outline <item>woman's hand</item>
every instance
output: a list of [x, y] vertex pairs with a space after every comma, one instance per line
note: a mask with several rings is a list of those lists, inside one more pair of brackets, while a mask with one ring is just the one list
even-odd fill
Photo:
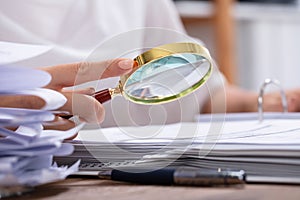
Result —
[[[208, 100], [204, 105], [202, 111], [204, 113], [209, 113], [214, 112], [218, 113], [231, 112], [258, 112], [258, 93], [251, 91], [245, 90], [233, 85], [226, 85], [225, 88], [220, 89], [220, 91], [216, 91]], [[276, 92], [265, 93], [263, 99], [263, 110], [266, 112], [279, 112], [283, 111], [281, 95], [279, 91], [274, 91]], [[300, 88], [298, 89], [290, 89], [285, 91], [288, 107], [288, 112], [300, 112]]]
[[[66, 91], [64, 88], [88, 82], [115, 76], [119, 76], [130, 72], [133, 65], [133, 60], [129, 59], [114, 59], [116, 60], [111, 60], [99, 62], [92, 62], [94, 63], [87, 62], [71, 64], [67, 64], [42, 68], [39, 69], [47, 72], [52, 76], [52, 80], [45, 88], [52, 89], [61, 93], [67, 98], [67, 102], [59, 110], [70, 112], [73, 115], [77, 115], [84, 121], [92, 123], [98, 123], [103, 122], [105, 111], [101, 103], [100, 103], [94, 98], [90, 96], [95, 92], [93, 88], [89, 88], [78, 90]], [[1, 96], [0, 106], [9, 107], [40, 109], [46, 104], [41, 98], [34, 96], [23, 96]]]
[[116, 59], [107, 61], [91, 63], [86, 62], [75, 64], [69, 64], [57, 66], [41, 68], [51, 74], [52, 78], [51, 83], [45, 87], [51, 89], [61, 92], [67, 98], [67, 102], [60, 110], [68, 111], [72, 114], [78, 116], [85, 121], [93, 123], [99, 123], [103, 121], [104, 117], [105, 111], [101, 103], [100, 103], [94, 98], [90, 96], [95, 92], [94, 89], [90, 88], [74, 91], [64, 91], [63, 88], [72, 86], [92, 81], [110, 77], [119, 76], [127, 73], [131, 71], [133, 64], [133, 60], [127, 59]]
[[[264, 111], [271, 111], [276, 112], [276, 111], [280, 112], [283, 111], [282, 101], [281, 96], [279, 92], [273, 92], [271, 93], [266, 93], [263, 98], [263, 107]], [[291, 112], [300, 112], [300, 89], [292, 89], [285, 91], [285, 93], [287, 100], [288, 111]]]

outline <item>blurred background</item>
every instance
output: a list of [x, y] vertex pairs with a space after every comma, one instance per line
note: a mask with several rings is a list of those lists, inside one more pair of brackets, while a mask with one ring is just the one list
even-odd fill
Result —
[[257, 91], [265, 78], [276, 78], [281, 82], [284, 88], [291, 88], [300, 87], [300, 0], [191, 0], [175, 0], [176, 5], [189, 35], [199, 38], [203, 41], [210, 50], [213, 57], [218, 63], [219, 67], [230, 82], [241, 86], [241, 87]]

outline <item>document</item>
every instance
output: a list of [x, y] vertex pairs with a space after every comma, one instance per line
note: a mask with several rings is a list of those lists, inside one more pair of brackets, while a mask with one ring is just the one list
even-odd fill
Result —
[[[53, 161], [53, 156], [66, 156], [72, 153], [74, 149], [73, 145], [69, 143], [62, 143], [66, 139], [72, 137], [84, 126], [84, 123], [80, 124], [74, 128], [66, 131], [52, 130], [44, 130], [43, 123], [48, 123], [54, 119], [54, 110], [65, 104], [66, 98], [60, 93], [50, 89], [40, 88], [51, 82], [51, 77], [48, 73], [37, 70], [7, 66], [0, 66], [0, 96], [11, 95], [34, 95], [43, 99], [45, 103], [44, 107], [40, 110], [5, 107], [0, 107], [0, 197], [6, 194], [5, 190], [1, 189], [8, 187], [31, 187], [63, 179], [70, 174], [78, 170], [79, 159], [67, 166], [62, 166], [58, 167]], [[37, 50], [41, 51], [40, 47], [31, 53], [31, 55], [36, 54]], [[6, 127], [13, 127], [17, 130], [12, 130]], [[12, 61], [13, 58], [8, 57], [7, 60]], [[14, 196], [14, 193], [9, 194]]]
[[53, 156], [65, 156], [70, 154], [73, 152], [74, 148], [72, 144], [64, 143], [61, 141], [75, 135], [83, 125], [83, 124], [67, 131], [40, 130], [37, 123], [29, 125], [21, 126], [15, 131], [13, 131], [0, 127], [0, 152], [0, 195], [1, 193], [1, 187], [18, 186], [35, 186], [63, 179], [70, 174], [78, 170], [79, 160], [69, 165], [71, 167], [63, 166], [59, 167], [54, 163], [53, 165]]
[[51, 80], [51, 75], [43, 71], [39, 70], [21, 67], [5, 66], [1, 66], [0, 83], [1, 87], [0, 88], [0, 92], [3, 93], [12, 93], [16, 91], [32, 89], [40, 88], [46, 86]]
[[65, 96], [58, 92], [49, 89], [41, 88], [47, 85], [51, 80], [50, 74], [40, 70], [26, 68], [6, 66], [0, 66], [0, 95], [30, 95], [37, 96], [41, 98], [45, 101], [45, 106], [41, 109], [46, 110], [53, 110], [58, 108], [65, 104], [66, 100]]
[[255, 118], [249, 117], [238, 120], [240, 114], [233, 114], [227, 117], [225, 121], [220, 120], [213, 121], [209, 120], [190, 123], [181, 123], [158, 126], [130, 127], [120, 127], [90, 130], [81, 130], [79, 134], [75, 140], [71, 142], [75, 147], [74, 153], [66, 158], [65, 162], [81, 157], [83, 162], [80, 166], [80, 171], [85, 172], [92, 172], [105, 168], [132, 167], [163, 166], [167, 165], [180, 166], [188, 166], [213, 169], [221, 169], [244, 170], [247, 175], [247, 182], [300, 183], [300, 117], [299, 113], [290, 113], [286, 114], [278, 113], [265, 113], [270, 116], [261, 123]]
[[51, 111], [43, 110], [30, 109], [14, 108], [8, 108], [0, 107], [0, 127], [15, 127], [21, 125], [29, 124], [33, 124], [45, 121], [50, 121], [54, 120], [54, 115]]

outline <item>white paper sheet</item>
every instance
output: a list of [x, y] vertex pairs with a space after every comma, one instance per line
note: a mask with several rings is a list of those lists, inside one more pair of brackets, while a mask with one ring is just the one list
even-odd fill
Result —
[[[176, 166], [190, 166], [202, 168], [219, 169], [228, 169], [245, 170], [248, 176], [247, 181], [272, 182], [283, 183], [292, 179], [294, 183], [300, 184], [300, 113], [290, 114], [274, 113], [274, 118], [269, 114], [268, 118], [261, 123], [259, 123], [256, 117], [243, 115], [242, 119], [238, 120], [240, 114], [232, 114], [233, 120], [227, 117], [225, 122], [216, 120], [212, 124], [209, 119], [203, 122], [173, 124], [160, 126], [130, 127], [121, 127], [93, 130], [82, 130], [73, 142], [75, 146], [75, 151], [69, 158], [71, 159], [82, 158], [82, 167], [79, 168], [84, 171], [89, 171], [98, 170], [109, 167], [162, 167], [170, 164]], [[104, 163], [99, 166], [99, 162]]]
[[[0, 66], [0, 95], [34, 95], [42, 98], [45, 102], [45, 106], [40, 110], [13, 108], [0, 108], [0, 197], [2, 194], [1, 187], [13, 186], [34, 186], [54, 181], [63, 179], [71, 173], [75, 172], [78, 168], [79, 162], [75, 163], [72, 167], [58, 167], [53, 163], [53, 156], [65, 156], [71, 154], [74, 150], [74, 146], [69, 143], [63, 143], [63, 140], [74, 136], [85, 124], [80, 124], [74, 128], [66, 131], [50, 130], [43, 130], [42, 124], [54, 119], [54, 114], [48, 110], [53, 110], [58, 108], [66, 103], [66, 98], [60, 93], [52, 90], [40, 88], [48, 84], [51, 79], [50, 75], [45, 72], [30, 69], [9, 67], [5, 66]], [[15, 130], [6, 129], [6, 127], [19, 127]], [[11, 61], [17, 59], [10, 57]]]
[[[65, 166], [59, 167], [56, 166], [56, 164], [45, 167], [46, 166], [38, 166], [41, 167], [33, 170], [25, 170], [20, 173], [19, 172], [17, 177], [15, 173], [4, 172], [2, 175], [0, 170], [0, 186], [8, 187], [11, 186], [19, 186], [17, 185], [26, 186], [35, 186], [52, 182], [64, 179], [65, 178], [69, 175], [77, 171], [80, 161], [78, 161], [71, 166], [69, 168]], [[39, 165], [36, 165], [38, 160], [34, 160], [37, 162], [33, 162], [31, 161], [28, 163], [35, 163], [35, 165], [31, 165], [31, 166], [36, 167]], [[0, 169], [1, 167], [1, 162], [0, 164]], [[52, 160], [51, 158], [48, 159]]]
[[7, 94], [14, 95], [33, 95], [41, 98], [45, 101], [45, 105], [40, 109], [43, 110], [52, 110], [57, 109], [64, 105], [65, 104], [67, 100], [65, 96], [58, 92], [53, 90], [42, 88], [38, 88], [36, 89], [26, 90], [22, 90], [6, 93], [7, 96]]
[[78, 170], [79, 161], [71, 167], [58, 167], [54, 164], [52, 166], [53, 156], [65, 156], [71, 154], [74, 149], [73, 145], [69, 143], [62, 143], [63, 140], [73, 136], [85, 125], [81, 124], [67, 131], [40, 130], [40, 125], [36, 124], [34, 125], [28, 125], [20, 127], [17, 131], [13, 131], [0, 127], [0, 133], [7, 137], [0, 137], [0, 186], [14, 186], [18, 185], [29, 186], [34, 186], [62, 179]]
[[47, 72], [35, 69], [7, 66], [0, 66], [0, 93], [5, 93], [7, 92], [12, 93], [13, 91], [20, 90], [32, 89], [46, 86], [50, 81], [51, 80], [51, 76]]
[[32, 95], [37, 96], [41, 98], [45, 101], [45, 106], [41, 109], [46, 110], [51, 110], [56, 109], [60, 107], [66, 103], [66, 98], [60, 93], [53, 90], [42, 88], [40, 87], [46, 86], [50, 82], [51, 78], [50, 74], [43, 71], [26, 68], [21, 68], [6, 66], [0, 66], [0, 95]]

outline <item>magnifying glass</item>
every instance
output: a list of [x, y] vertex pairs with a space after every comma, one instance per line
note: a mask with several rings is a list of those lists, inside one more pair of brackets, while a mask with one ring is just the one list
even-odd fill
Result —
[[170, 102], [180, 98], [194, 91], [206, 82], [210, 75], [212, 70], [212, 60], [207, 49], [199, 44], [193, 43], [172, 43], [153, 48], [143, 53], [135, 58], [133, 70], [128, 74], [121, 76], [117, 87], [101, 90], [93, 95], [101, 104], [109, 100], [113, 97], [120, 94], [130, 101], [140, 104], [158, 104]]

